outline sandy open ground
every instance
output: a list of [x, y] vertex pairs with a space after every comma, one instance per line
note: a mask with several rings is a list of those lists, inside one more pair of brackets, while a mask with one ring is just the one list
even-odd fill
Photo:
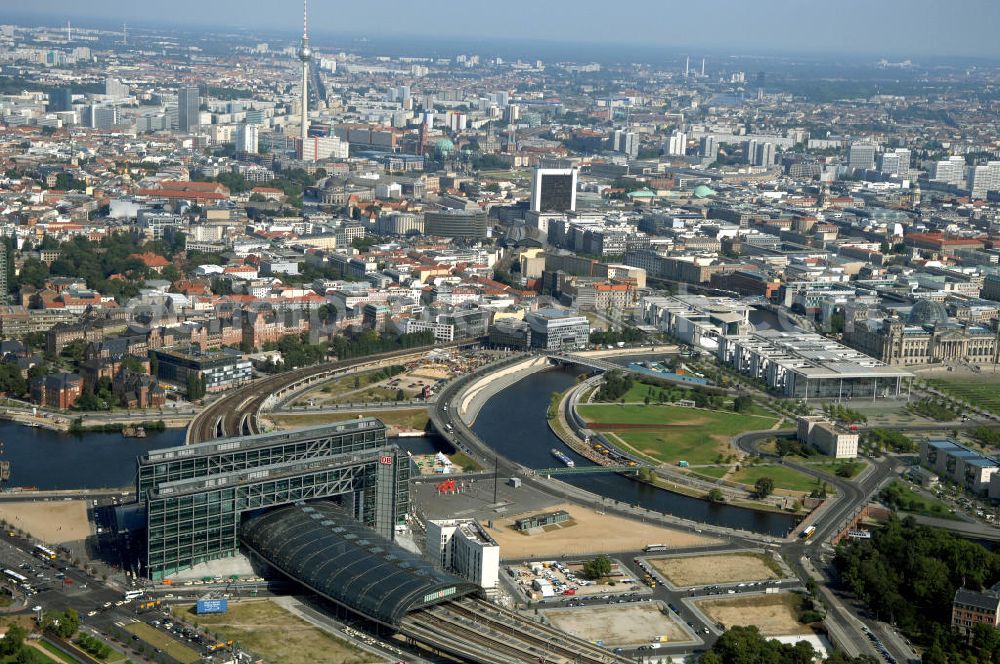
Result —
[[648, 643], [666, 635], [668, 642], [687, 642], [692, 640], [690, 635], [671, 617], [662, 612], [660, 603], [643, 603], [639, 604], [596, 606], [548, 610], [542, 611], [552, 625], [572, 635], [591, 641], [602, 640], [606, 646], [621, 646]]
[[541, 511], [517, 515], [517, 519], [535, 514], [563, 509], [569, 513], [572, 524], [533, 534], [525, 534], [513, 529], [514, 517], [494, 521], [494, 527], [487, 529], [500, 546], [502, 558], [506, 560], [517, 559], [533, 559], [602, 553], [628, 552], [640, 550], [650, 543], [664, 544], [672, 549], [681, 549], [718, 543], [717, 539], [697, 534], [680, 531], [607, 514], [599, 514], [593, 510], [570, 504], [563, 504]]
[[792, 593], [776, 593], [778, 594], [747, 596], [732, 598], [701, 600], [697, 602], [700, 609], [715, 622], [723, 624], [727, 628], [734, 626], [756, 625], [763, 636], [776, 636], [814, 633], [811, 629], [797, 620], [798, 608], [801, 600], [799, 596]]
[[713, 554], [693, 556], [654, 558], [647, 559], [651, 565], [668, 579], [674, 586], [683, 587], [731, 583], [765, 581], [780, 578], [780, 574], [776, 570], [776, 563], [766, 555], [750, 552]]
[[83, 540], [91, 534], [90, 526], [87, 517], [86, 501], [60, 501], [0, 502], [0, 517], [16, 528], [22, 529], [33, 537], [50, 544], [55, 544]]

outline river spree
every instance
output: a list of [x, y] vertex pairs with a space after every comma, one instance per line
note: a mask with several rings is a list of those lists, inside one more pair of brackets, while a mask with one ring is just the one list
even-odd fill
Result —
[[[557, 448], [573, 459], [578, 467], [593, 464], [570, 449], [548, 428], [546, 414], [551, 395], [565, 390], [575, 382], [577, 374], [566, 370], [549, 370], [531, 375], [491, 398], [482, 408], [473, 427], [476, 434], [489, 445], [507, 458], [532, 468], [549, 468], [561, 465], [550, 451]], [[780, 536], [784, 536], [798, 520], [790, 515], [757, 511], [728, 505], [722, 505], [661, 490], [615, 474], [561, 476], [562, 480], [599, 495], [696, 521]]]
[[4, 487], [32, 487], [42, 490], [107, 488], [128, 487], [134, 484], [137, 457], [148, 450], [184, 444], [184, 429], [170, 429], [160, 432], [149, 432], [146, 438], [126, 438], [117, 433], [88, 433], [78, 436], [42, 428], [32, 428], [7, 421], [0, 421], [0, 459], [11, 462], [11, 479]]

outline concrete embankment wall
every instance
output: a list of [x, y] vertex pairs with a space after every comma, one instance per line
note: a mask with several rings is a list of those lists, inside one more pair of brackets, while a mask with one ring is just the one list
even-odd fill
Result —
[[468, 387], [458, 401], [459, 416], [470, 426], [474, 423], [482, 406], [493, 396], [527, 376], [552, 366], [551, 361], [546, 357], [527, 358], [527, 359], [481, 378]]

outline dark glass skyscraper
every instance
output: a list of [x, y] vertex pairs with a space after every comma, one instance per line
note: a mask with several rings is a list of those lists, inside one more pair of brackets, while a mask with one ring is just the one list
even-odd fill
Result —
[[178, 92], [178, 130], [185, 132], [190, 131], [199, 125], [200, 104], [199, 91], [199, 87], [181, 87]]
[[47, 112], [64, 112], [73, 110], [72, 99], [72, 90], [69, 88], [56, 88], [49, 93], [49, 101], [47, 108]]

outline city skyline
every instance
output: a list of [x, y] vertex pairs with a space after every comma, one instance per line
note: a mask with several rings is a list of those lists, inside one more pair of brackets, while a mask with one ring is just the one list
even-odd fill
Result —
[[[619, 20], [607, 21], [605, 5], [589, 0], [570, 4], [561, 0], [547, 4], [545, 13], [525, 0], [512, 0], [503, 8], [508, 20], [496, 20], [496, 12], [465, 7], [457, 10], [437, 0], [419, 4], [384, 3], [395, 20], [391, 23], [373, 25], [370, 5], [318, 2], [311, 9], [314, 34], [354, 35], [358, 38], [397, 37], [432, 37], [449, 40], [475, 37], [494, 40], [544, 40], [556, 43], [581, 43], [673, 49], [695, 48], [740, 50], [753, 53], [794, 52], [1000, 58], [1000, 46], [992, 37], [992, 28], [1000, 23], [1000, 4], [978, 0], [963, 3], [963, 21], [961, 30], [942, 30], [942, 26], [956, 25], [954, 8], [938, 2], [889, 0], [876, 4], [847, 0], [833, 13], [824, 6], [807, 5], [791, 0], [769, 0], [751, 5], [733, 0], [719, 0], [694, 6], [639, 0]], [[78, 4], [64, 0], [39, 0], [20, 20], [51, 20], [55, 26], [69, 19], [83, 27], [87, 21], [145, 26], [166, 25], [260, 31], [295, 31], [301, 27], [298, 12], [268, 3], [238, 3], [228, 0], [213, 3], [211, 10], [192, 0], [179, 0], [166, 8], [144, 5], [140, 11], [122, 0], [108, 0], [82, 14]], [[533, 19], [521, 26], [514, 17], [529, 14]], [[19, 20], [13, 12], [7, 20]]]

